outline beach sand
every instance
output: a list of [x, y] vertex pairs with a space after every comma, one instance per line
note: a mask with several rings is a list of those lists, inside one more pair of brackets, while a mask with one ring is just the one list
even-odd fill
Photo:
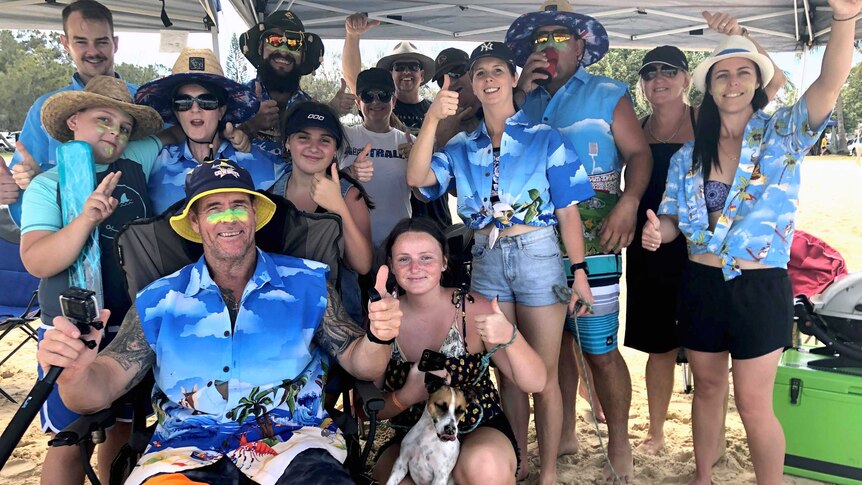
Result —
[[[862, 168], [855, 159], [831, 157], [825, 158], [811, 157], [802, 165], [803, 177], [798, 222], [798, 227], [823, 239], [842, 253], [851, 272], [862, 270], [862, 255], [857, 242], [862, 239], [862, 220], [859, 209], [862, 205]], [[635, 484], [686, 483], [694, 474], [690, 416], [691, 396], [682, 393], [681, 367], [677, 366], [677, 377], [666, 426], [666, 448], [657, 456], [635, 454]], [[580, 449], [577, 454], [561, 457], [558, 461], [558, 481], [566, 484], [593, 483], [600, 478], [603, 459], [594, 425], [583, 418], [590, 406], [583, 400], [578, 401]], [[743, 426], [731, 400], [727, 422], [727, 452], [714, 469], [714, 483], [755, 483]], [[41, 464], [45, 454], [47, 439], [40, 431], [37, 418], [0, 474], [0, 483], [35, 484], [39, 482]], [[637, 445], [646, 433], [648, 422], [647, 398], [643, 379], [646, 354], [623, 347], [622, 352], [632, 374], [633, 392], [629, 431], [633, 445]], [[35, 381], [35, 344], [29, 343], [0, 370], [0, 386], [18, 400], [23, 399]], [[526, 483], [533, 483], [537, 476], [538, 462], [534, 428], [531, 428], [529, 448], [532, 474]], [[4, 429], [18, 407], [0, 398], [0, 429]], [[16, 331], [0, 343], [0, 356], [4, 355], [18, 343], [23, 333]], [[797, 485], [823, 483], [786, 475], [784, 483]], [[607, 432], [605, 425], [599, 425], [601, 439], [606, 442]]]

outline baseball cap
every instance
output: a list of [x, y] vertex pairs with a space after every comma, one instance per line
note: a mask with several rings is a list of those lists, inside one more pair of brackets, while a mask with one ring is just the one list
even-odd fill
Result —
[[469, 56], [465, 51], [455, 48], [447, 48], [440, 52], [435, 60], [435, 70], [432, 79], [432, 81], [438, 82], [443, 76], [451, 71], [458, 66], [467, 66], [470, 60]]
[[291, 135], [300, 131], [308, 127], [315, 127], [323, 129], [329, 132], [336, 140], [336, 146], [339, 150], [343, 144], [342, 135], [343, 131], [339, 126], [340, 122], [335, 114], [325, 104], [314, 102], [303, 102], [295, 105], [293, 109], [287, 115], [287, 119], [284, 124], [284, 129], [283, 136], [285, 140]]
[[689, 72], [689, 67], [687, 59], [683, 52], [675, 46], [665, 45], [654, 48], [644, 55], [641, 67], [639, 73], [646, 67], [652, 64], [664, 64], [684, 70]]
[[515, 73], [515, 64], [513, 58], [513, 54], [509, 47], [504, 43], [500, 42], [485, 42], [474, 49], [469, 58], [469, 69], [472, 69], [473, 65], [480, 59], [490, 57], [501, 59], [508, 64], [512, 73]]
[[376, 89], [389, 93], [395, 92], [395, 85], [391, 73], [384, 69], [375, 67], [361, 71], [357, 78], [357, 93], [361, 93]]

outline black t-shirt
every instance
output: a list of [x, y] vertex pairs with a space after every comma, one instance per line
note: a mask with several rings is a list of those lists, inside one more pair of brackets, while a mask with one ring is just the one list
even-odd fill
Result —
[[425, 115], [431, 104], [431, 101], [424, 99], [418, 103], [412, 104], [402, 102], [397, 100], [393, 111], [398, 118], [411, 130], [413, 135], [416, 135], [421, 127]]

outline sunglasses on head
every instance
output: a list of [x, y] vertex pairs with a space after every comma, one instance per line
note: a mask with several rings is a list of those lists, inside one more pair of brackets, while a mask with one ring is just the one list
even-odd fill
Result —
[[553, 40], [554, 43], [563, 43], [575, 38], [576, 38], [575, 34], [567, 30], [556, 30], [551, 32], [545, 31], [536, 33], [533, 39], [534, 45], [543, 45]]
[[418, 62], [397, 62], [392, 64], [392, 70], [399, 72], [409, 71], [414, 72], [418, 72], [421, 68], [421, 64]]
[[217, 96], [209, 93], [205, 93], [197, 96], [185, 95], [175, 95], [173, 101], [173, 107], [175, 111], [180, 112], [189, 111], [192, 107], [193, 103], [197, 103], [200, 109], [209, 111], [210, 110], [214, 110], [220, 107], [221, 102]]
[[645, 71], [640, 72], [640, 77], [645, 81], [650, 81], [656, 78], [660, 74], [665, 78], [670, 79], [675, 78], [679, 71], [679, 68], [674, 67], [665, 65], [658, 67]]
[[298, 51], [303, 47], [302, 36], [298, 34], [288, 33], [284, 34], [272, 33], [265, 35], [265, 42], [272, 47], [275, 48], [286, 46], [289, 51]]
[[392, 93], [388, 92], [378, 91], [368, 91], [360, 93], [360, 98], [365, 104], [372, 103], [375, 99], [382, 103], [389, 103], [392, 98]]

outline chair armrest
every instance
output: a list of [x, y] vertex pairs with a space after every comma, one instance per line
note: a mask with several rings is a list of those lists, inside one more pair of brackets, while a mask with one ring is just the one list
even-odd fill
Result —
[[376, 413], [384, 408], [385, 404], [381, 391], [370, 381], [362, 381], [358, 380], [353, 384], [363, 402], [363, 410], [367, 416], [374, 413]]
[[90, 434], [95, 431], [106, 428], [114, 423], [114, 415], [111, 409], [109, 408], [93, 414], [85, 415], [80, 417], [56, 435], [53, 439], [49, 441], [49, 446], [55, 447], [60, 446], [73, 446], [90, 439]]

